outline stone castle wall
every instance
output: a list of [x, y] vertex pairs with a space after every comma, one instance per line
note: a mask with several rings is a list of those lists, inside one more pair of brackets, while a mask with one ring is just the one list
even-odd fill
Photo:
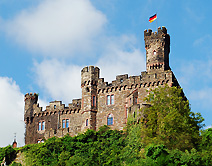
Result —
[[[104, 78], [100, 78], [100, 69], [94, 66], [84, 67], [81, 71], [81, 79], [82, 99], [75, 99], [67, 107], [60, 101], [56, 101], [50, 102], [49, 106], [46, 106], [46, 110], [43, 111], [37, 102], [38, 98], [37, 94], [25, 94], [25, 115], [24, 117], [26, 125], [25, 144], [36, 143], [54, 136], [61, 137], [67, 134], [73, 136], [88, 129], [98, 130], [102, 125], [109, 125], [113, 129], [122, 130], [126, 125], [127, 119], [130, 114], [134, 115], [136, 111], [145, 106], [144, 99], [148, 94], [147, 90], [153, 89], [166, 84], [170, 86], [180, 86], [169, 66], [170, 38], [165, 27], [158, 28], [158, 32], [153, 33], [151, 30], [144, 30], [144, 36], [147, 60], [146, 63], [147, 71], [141, 73], [141, 75], [137, 76], [120, 75], [111, 83], [104, 82]], [[41, 131], [38, 126], [44, 123], [44, 127]], [[62, 126], [67, 119], [68, 123], [68, 126]]]

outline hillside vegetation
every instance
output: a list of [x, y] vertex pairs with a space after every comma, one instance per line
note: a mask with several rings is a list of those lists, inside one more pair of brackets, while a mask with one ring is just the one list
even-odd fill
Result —
[[45, 166], [49, 165], [68, 166], [77, 165], [81, 166], [114, 165], [133, 166], [137, 165], [154, 166], [176, 166], [180, 165], [195, 166], [212, 165], [212, 128], [202, 131], [201, 131], [203, 119], [199, 113], [193, 113], [189, 107], [189, 103], [182, 94], [183, 94], [182, 90], [174, 87], [169, 87], [165, 86], [151, 91], [148, 97], [145, 99], [149, 106], [140, 111], [145, 116], [129, 117], [125, 131], [110, 130], [109, 126], [103, 126], [97, 131], [89, 130], [74, 137], [67, 135], [62, 138], [51, 138], [42, 143], [29, 145], [25, 145], [24, 147], [14, 149], [10, 146], [0, 149], [0, 161], [2, 161], [5, 157], [7, 164], [16, 165], [22, 165], [13, 162], [17, 152], [21, 152], [24, 156], [24, 164], [28, 166]]

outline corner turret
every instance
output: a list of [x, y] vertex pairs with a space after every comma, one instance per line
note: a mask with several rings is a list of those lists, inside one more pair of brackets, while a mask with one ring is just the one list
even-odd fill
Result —
[[147, 32], [147, 30], [144, 31], [144, 35], [146, 54], [146, 69], [148, 73], [153, 73], [168, 70], [170, 69], [169, 64], [170, 43], [170, 37], [168, 33], [167, 35], [167, 29], [164, 27], [159, 27], [157, 32], [152, 32], [152, 30], [150, 28]]

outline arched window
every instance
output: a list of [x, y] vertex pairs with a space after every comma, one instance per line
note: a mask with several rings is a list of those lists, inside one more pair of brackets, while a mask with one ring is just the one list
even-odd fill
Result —
[[156, 51], [154, 49], [153, 54], [154, 55], [156, 55]]
[[109, 114], [107, 118], [107, 125], [113, 125], [113, 118], [112, 114]]

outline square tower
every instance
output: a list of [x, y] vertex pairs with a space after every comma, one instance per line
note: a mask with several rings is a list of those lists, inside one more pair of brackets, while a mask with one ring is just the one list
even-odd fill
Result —
[[170, 43], [170, 37], [168, 33], [167, 35], [167, 29], [164, 27], [159, 27], [157, 32], [152, 32], [152, 30], [150, 28], [147, 32], [147, 30], [144, 31], [144, 35], [146, 54], [146, 69], [148, 73], [153, 73], [165, 71], [170, 69], [169, 65], [169, 61]]

